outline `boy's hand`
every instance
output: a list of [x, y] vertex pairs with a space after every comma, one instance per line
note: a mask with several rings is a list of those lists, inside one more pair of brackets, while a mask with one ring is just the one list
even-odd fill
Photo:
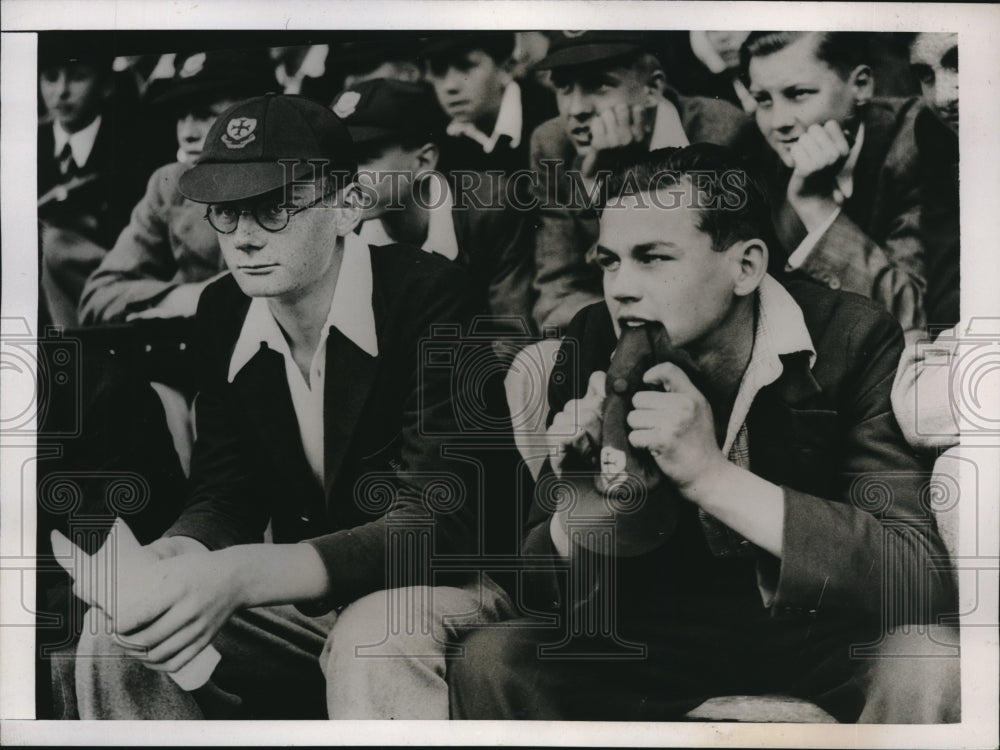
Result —
[[644, 105], [629, 106], [621, 104], [601, 112], [590, 120], [591, 143], [588, 152], [584, 155], [581, 167], [582, 176], [587, 180], [593, 180], [608, 157], [611, 151], [644, 141], [653, 128], [653, 119], [648, 108]]
[[109, 613], [114, 630], [119, 634], [119, 642], [148, 667], [158, 671], [175, 672], [200, 653], [210, 642], [235, 611], [245, 605], [239, 578], [240, 569], [230, 555], [220, 552], [192, 552], [162, 559], [119, 581], [116, 604]]
[[729, 464], [717, 444], [711, 407], [702, 393], [696, 389], [682, 369], [671, 363], [662, 363], [649, 369], [642, 378], [645, 383], [662, 387], [664, 391], [639, 391], [633, 398], [634, 409], [626, 417], [631, 430], [628, 441], [635, 447], [648, 450], [662, 472], [676, 483], [681, 491], [716, 470]]
[[782, 159], [793, 171], [787, 189], [787, 199], [799, 216], [808, 231], [823, 223], [839, 205], [836, 177], [849, 156], [851, 147], [839, 123], [833, 119], [822, 125], [814, 123], [791, 147], [788, 152], [778, 152]]
[[582, 398], [569, 401], [561, 412], [557, 414], [547, 432], [550, 464], [557, 477], [562, 475], [562, 468], [567, 452], [571, 450], [585, 460], [596, 458], [599, 451], [601, 436], [606, 373], [598, 371], [591, 374], [588, 384], [588, 390]]

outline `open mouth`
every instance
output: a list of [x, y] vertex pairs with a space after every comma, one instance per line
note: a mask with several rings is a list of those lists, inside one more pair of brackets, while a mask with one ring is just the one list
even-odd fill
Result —
[[624, 328], [636, 328], [654, 322], [650, 320], [633, 316], [622, 316], [618, 318], [619, 327]]
[[571, 129], [570, 133], [572, 138], [577, 145], [584, 146], [590, 146], [592, 139], [592, 134], [589, 127], [579, 127]]

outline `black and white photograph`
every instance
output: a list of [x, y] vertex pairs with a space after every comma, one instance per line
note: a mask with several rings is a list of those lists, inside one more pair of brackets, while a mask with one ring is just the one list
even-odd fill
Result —
[[996, 246], [1000, 15], [995, 6], [899, 3], [531, 2], [131, 3], [12, 0], [2, 10], [2, 315], [0, 319], [0, 740], [3, 744], [498, 745], [757, 747], [997, 747], [1000, 557], [1000, 275]]

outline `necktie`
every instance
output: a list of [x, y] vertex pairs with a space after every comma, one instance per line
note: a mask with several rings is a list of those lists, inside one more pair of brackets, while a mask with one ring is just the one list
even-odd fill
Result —
[[68, 141], [64, 146], [58, 157], [59, 161], [60, 173], [65, 176], [69, 176], [76, 172], [76, 164], [73, 158], [72, 150]]

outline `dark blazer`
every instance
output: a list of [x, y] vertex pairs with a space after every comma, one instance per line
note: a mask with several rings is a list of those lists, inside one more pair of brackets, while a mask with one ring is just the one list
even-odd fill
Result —
[[[565, 131], [565, 123], [558, 117], [544, 123], [536, 129], [531, 138], [531, 167], [536, 176], [536, 196], [541, 203], [540, 224], [535, 243], [536, 274], [534, 283], [538, 295], [534, 312], [538, 327], [553, 326], [564, 327], [581, 308], [602, 298], [600, 271], [589, 260], [589, 252], [598, 239], [599, 229], [595, 211], [578, 207], [579, 201], [572, 198], [572, 182], [566, 170], [578, 169], [582, 161]], [[750, 119], [740, 110], [726, 102], [700, 97], [687, 97], [668, 90], [665, 95], [677, 108], [685, 133], [691, 143], [706, 142], [727, 146], [746, 154], [760, 152], [760, 135]]]
[[[132, 209], [141, 196], [148, 173], [144, 174], [137, 168], [136, 151], [133, 145], [133, 135], [119, 131], [110, 115], [105, 113], [86, 164], [78, 168], [77, 175], [95, 178], [69, 193], [65, 200], [50, 202], [39, 208], [39, 219], [43, 222], [76, 232], [104, 249], [110, 248], [121, 230], [127, 223]], [[37, 179], [38, 196], [41, 197], [68, 179], [60, 173], [58, 159], [54, 157], [54, 135], [51, 121], [38, 126], [37, 153], [38, 170]]]
[[[192, 497], [168, 535], [190, 535], [213, 549], [260, 540], [270, 520], [274, 542], [307, 541], [316, 548], [329, 571], [330, 598], [302, 609], [320, 613], [387, 586], [431, 582], [427, 550], [395, 571], [387, 568], [390, 531], [424, 529], [433, 536], [433, 551], [438, 554], [469, 554], [482, 550], [483, 489], [491, 480], [487, 461], [468, 457], [477, 436], [462, 410], [502, 393], [502, 384], [481, 377], [476, 400], [463, 393], [473, 379], [454, 378], [462, 353], [482, 355], [460, 336], [474, 306], [465, 271], [441, 258], [404, 245], [372, 248], [373, 300], [379, 355], [373, 358], [333, 327], [328, 335], [325, 389], [325, 486], [317, 485], [304, 454], [281, 356], [264, 346], [228, 384], [229, 361], [250, 303], [230, 276], [213, 283], [203, 293], [198, 311], [200, 384], [196, 405], [197, 440], [192, 461]], [[493, 446], [510, 432], [494, 421]], [[439, 324], [451, 327], [443, 332], [432, 327]]]
[[[775, 589], [773, 613], [858, 618], [876, 622], [882, 617], [930, 622], [936, 613], [956, 611], [957, 595], [947, 566], [948, 554], [924, 499], [930, 470], [907, 446], [891, 410], [890, 390], [903, 342], [898, 325], [884, 311], [857, 295], [832, 292], [807, 281], [791, 281], [786, 285], [800, 307], [817, 354], [812, 370], [805, 355], [784, 355], [784, 371], [777, 381], [759, 391], [747, 416], [751, 471], [783, 487], [785, 502], [782, 560], [758, 550], [757, 575]], [[628, 569], [653, 571], [646, 582], [659, 596], [704, 596], [709, 587], [722, 585], [712, 577], [726, 566], [709, 552], [692, 505], [682, 502], [682, 522], [667, 544], [651, 554], [623, 562]], [[607, 307], [601, 302], [579, 312], [566, 333], [574, 354], [564, 358], [549, 380], [550, 421], [570, 399], [582, 397], [591, 371], [605, 370], [616, 342]], [[524, 550], [528, 556], [554, 555], [547, 522], [550, 515], [536, 504], [532, 509]], [[728, 591], [761, 604], [753, 572]], [[559, 599], [554, 577], [543, 577], [534, 598], [551, 602]], [[891, 597], [906, 602], [901, 611], [886, 607]]]
[[507, 319], [496, 328], [501, 331], [535, 333], [532, 311], [535, 295], [532, 283], [534, 276], [534, 236], [538, 221], [538, 211], [530, 205], [530, 196], [518, 195], [518, 180], [510, 181], [505, 176], [477, 173], [475, 184], [468, 190], [463, 190], [460, 183], [452, 182], [455, 204], [452, 214], [459, 253], [456, 261], [467, 267], [476, 285], [478, 298], [485, 303], [485, 312], [494, 317]]
[[[935, 281], [934, 300], [953, 294], [957, 298], [958, 225], [957, 177], [942, 153], [957, 153], [953, 135], [941, 129], [929, 128], [919, 144], [917, 122], [933, 116], [918, 99], [874, 99], [866, 113], [864, 140], [853, 175], [854, 192], [844, 203], [840, 215], [821, 238], [798, 271], [832, 288], [856, 292], [879, 302], [897, 318], [904, 330], [921, 329], [927, 322], [926, 310], [929, 262], [940, 275]], [[774, 156], [770, 182], [778, 236], [790, 255], [806, 236], [806, 230], [785, 198], [791, 171]], [[948, 319], [929, 322], [957, 324], [955, 307], [944, 313]], [[956, 287], [953, 291], [937, 288], [943, 278]]]

